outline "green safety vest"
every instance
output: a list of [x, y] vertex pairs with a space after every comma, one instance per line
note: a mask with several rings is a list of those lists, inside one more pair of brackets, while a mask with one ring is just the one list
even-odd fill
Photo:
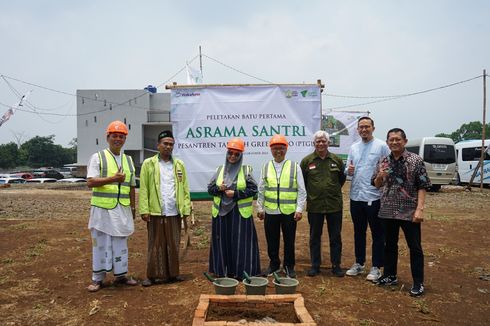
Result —
[[[130, 156], [123, 154], [121, 159], [122, 165], [122, 170], [125, 175], [125, 179], [123, 183], [114, 182], [98, 187], [94, 187], [92, 191], [91, 205], [94, 206], [106, 209], [112, 209], [116, 207], [118, 203], [124, 206], [130, 206], [130, 182], [135, 170], [133, 162]], [[118, 166], [112, 153], [108, 149], [98, 152], [100, 163], [100, 177], [103, 178], [115, 175], [118, 171]]]
[[263, 179], [266, 181], [264, 195], [264, 206], [269, 209], [274, 210], [278, 208], [282, 214], [288, 215], [294, 213], [296, 209], [298, 190], [297, 179], [296, 175], [297, 169], [297, 163], [291, 164], [291, 160], [286, 160], [283, 165], [280, 177], [279, 184], [277, 182], [277, 176], [273, 161], [271, 161], [263, 167]]
[[[237, 204], [240, 214], [244, 218], [248, 218], [252, 216], [253, 208], [252, 204], [253, 202], [253, 196], [238, 200]], [[250, 172], [250, 168], [248, 165], [244, 165], [240, 171], [238, 175], [237, 182], [237, 191], [242, 191], [246, 189], [246, 182], [245, 175]], [[212, 217], [218, 217], [219, 209], [221, 201], [221, 196], [214, 196], [213, 202], [212, 213]], [[216, 185], [221, 185], [223, 181], [224, 170], [223, 165], [219, 167], [218, 176], [216, 180]]]

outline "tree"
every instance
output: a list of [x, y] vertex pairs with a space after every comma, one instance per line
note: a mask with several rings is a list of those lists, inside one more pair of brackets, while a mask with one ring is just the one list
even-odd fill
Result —
[[19, 153], [18, 146], [13, 142], [9, 142], [11, 143], [0, 145], [0, 168], [7, 169], [13, 168], [17, 166]]
[[[440, 133], [435, 135], [437, 137], [447, 137], [452, 139], [455, 143], [459, 142], [463, 140], [476, 139], [482, 139], [482, 124], [479, 120], [467, 123], [463, 124], [460, 128], [453, 132], [449, 134], [444, 133]], [[490, 122], [486, 126], [485, 131], [486, 139], [490, 139]]]
[[26, 164], [33, 167], [52, 166], [61, 166], [65, 164], [74, 162], [73, 153], [73, 149], [66, 149], [59, 145], [54, 144], [54, 135], [49, 135], [51, 136], [43, 137], [37, 136], [24, 143], [20, 147], [20, 158], [25, 161]]

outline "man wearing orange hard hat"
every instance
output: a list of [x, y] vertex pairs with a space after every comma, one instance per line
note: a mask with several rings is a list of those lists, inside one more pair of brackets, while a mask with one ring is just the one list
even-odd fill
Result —
[[282, 228], [284, 243], [284, 259], [283, 263], [284, 271], [288, 277], [296, 278], [295, 265], [295, 244], [296, 224], [302, 217], [302, 213], [304, 209], [306, 200], [306, 192], [301, 169], [298, 163], [286, 159], [288, 144], [286, 137], [280, 134], [276, 134], [270, 140], [269, 145], [273, 159], [264, 164], [261, 171], [261, 176], [258, 189], [257, 208], [257, 215], [260, 220], [264, 220], [264, 228], [268, 247], [269, 265], [264, 274], [270, 276], [275, 272], [279, 272], [281, 262], [279, 257], [280, 239], [280, 233]]
[[126, 277], [128, 270], [128, 253], [127, 238], [134, 232], [135, 200], [135, 168], [131, 157], [122, 153], [122, 148], [125, 143], [128, 132], [127, 126], [122, 121], [113, 121], [108, 126], [106, 131], [109, 147], [92, 155], [87, 168], [87, 184], [92, 190], [91, 206], [89, 224], [92, 240], [92, 282], [88, 287], [88, 291], [96, 292], [103, 286], [106, 273], [112, 271], [115, 277], [114, 284], [137, 285], [136, 281], [131, 278]]

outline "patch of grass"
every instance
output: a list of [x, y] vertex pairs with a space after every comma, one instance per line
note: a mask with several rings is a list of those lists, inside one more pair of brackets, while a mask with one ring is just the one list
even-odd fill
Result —
[[196, 245], [197, 249], [204, 249], [209, 247], [209, 239], [206, 237], [200, 237]]
[[20, 224], [15, 224], [8, 226], [8, 229], [11, 230], [24, 230], [29, 228], [29, 223], [18, 223]]
[[199, 237], [203, 235], [204, 235], [204, 234], [206, 230], [205, 228], [201, 226], [202, 227], [197, 227], [197, 228], [193, 230], [193, 235]]
[[376, 303], [376, 300], [360, 299], [359, 302], [363, 304], [368, 305]]
[[420, 312], [424, 314], [430, 314], [431, 312], [429, 307], [428, 306], [427, 302], [424, 300], [415, 300], [415, 306], [419, 312]]
[[10, 264], [14, 262], [15, 261], [11, 258], [6, 258], [2, 260], [2, 263], [5, 264]]
[[373, 320], [369, 319], [360, 319], [359, 321], [359, 325], [364, 326], [368, 326], [373, 324], [374, 322]]
[[26, 252], [26, 256], [27, 258], [31, 258], [41, 256], [46, 246], [47, 242], [47, 240], [45, 239], [40, 239], [33, 247], [29, 248]]

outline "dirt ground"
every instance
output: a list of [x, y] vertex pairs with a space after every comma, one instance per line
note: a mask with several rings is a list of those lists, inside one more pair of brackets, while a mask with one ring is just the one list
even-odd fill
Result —
[[[163, 284], [150, 287], [106, 287], [96, 293], [87, 292], [91, 271], [91, 243], [87, 228], [90, 192], [86, 188], [68, 187], [60, 189], [50, 185], [42, 186], [15, 185], [0, 191], [0, 320], [2, 325], [84, 325], [113, 324], [136, 325], [191, 325], [200, 294], [215, 293], [212, 284], [203, 277], [202, 272], [207, 270], [209, 248], [210, 202], [194, 202], [195, 222], [191, 231], [191, 246], [180, 268], [186, 281], [175, 284]], [[490, 325], [490, 216], [489, 212], [490, 190], [485, 188], [483, 194], [476, 188], [470, 193], [458, 187], [449, 187], [428, 195], [426, 207], [426, 220], [423, 225], [423, 244], [425, 255], [425, 272], [426, 296], [416, 299], [408, 295], [411, 281], [407, 248], [402, 235], [399, 252], [399, 285], [390, 289], [380, 288], [366, 281], [364, 277], [334, 278], [330, 272], [328, 242], [325, 229], [323, 240], [323, 267], [321, 276], [310, 278], [304, 275], [309, 266], [308, 224], [305, 218], [298, 225], [296, 246], [298, 281], [298, 292], [304, 296], [306, 308], [319, 325]], [[130, 274], [139, 280], [145, 279], [146, 253], [146, 228], [139, 216], [136, 220], [136, 230], [129, 240], [130, 260]], [[346, 269], [354, 262], [352, 224], [346, 200], [344, 206], [342, 266]], [[266, 247], [262, 222], [256, 220], [261, 250], [262, 266], [267, 267]], [[271, 281], [266, 293], [273, 294], [274, 289]], [[349, 184], [345, 184], [344, 195], [347, 200]], [[239, 285], [237, 292], [244, 293], [243, 285]]]

